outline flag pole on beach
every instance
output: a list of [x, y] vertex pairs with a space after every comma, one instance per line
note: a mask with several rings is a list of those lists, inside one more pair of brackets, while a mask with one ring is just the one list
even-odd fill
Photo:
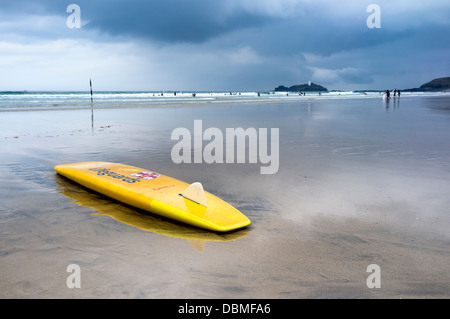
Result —
[[91, 123], [92, 131], [94, 131], [94, 122], [93, 105], [93, 99], [92, 82], [90, 78], [90, 86], [91, 102]]
[[91, 104], [93, 101], [93, 95], [92, 86], [92, 82], [90, 78], [90, 88], [91, 100]]

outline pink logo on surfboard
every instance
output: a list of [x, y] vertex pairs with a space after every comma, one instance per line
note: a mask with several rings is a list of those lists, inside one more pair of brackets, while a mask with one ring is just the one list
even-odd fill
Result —
[[161, 176], [162, 175], [154, 172], [148, 171], [144, 171], [146, 172], [143, 172], [131, 174], [130, 175], [134, 177], [141, 178], [147, 180], [151, 180], [157, 178]]

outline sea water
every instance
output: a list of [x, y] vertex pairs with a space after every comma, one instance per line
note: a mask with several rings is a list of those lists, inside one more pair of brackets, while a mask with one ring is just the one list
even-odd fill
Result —
[[[104, 91], [100, 92], [94, 92], [92, 96], [89, 92], [64, 92], [54, 91], [42, 92], [12, 91], [0, 92], [0, 111], [29, 110], [50, 110], [90, 108], [94, 105], [97, 108], [135, 107], [144, 106], [184, 105], [204, 103], [209, 104], [225, 102], [242, 103], [246, 102], [289, 101], [314, 99], [359, 98], [378, 98], [382, 96], [383, 92], [328, 92], [324, 93], [314, 92], [310, 92], [303, 95], [299, 92], [200, 92], [164, 91], [130, 92]], [[423, 96], [425, 93], [404, 93], [405, 96]], [[437, 93], [441, 95], [445, 95], [445, 93]]]

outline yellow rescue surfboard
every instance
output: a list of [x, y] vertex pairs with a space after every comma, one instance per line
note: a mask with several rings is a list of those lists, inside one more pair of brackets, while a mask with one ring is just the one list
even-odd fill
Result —
[[230, 231], [247, 226], [251, 223], [249, 219], [234, 207], [217, 197], [205, 191], [200, 183], [189, 184], [167, 176], [140, 168], [121, 164], [105, 162], [83, 162], [78, 163], [58, 165], [54, 168], [56, 172], [88, 188], [129, 205], [172, 219], [201, 228], [222, 232]]

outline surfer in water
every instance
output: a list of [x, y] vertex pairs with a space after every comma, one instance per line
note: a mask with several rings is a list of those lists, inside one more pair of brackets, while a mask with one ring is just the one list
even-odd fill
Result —
[[390, 98], [390, 94], [389, 90], [386, 90], [385, 95], [386, 93], [386, 98], [389, 99]]

